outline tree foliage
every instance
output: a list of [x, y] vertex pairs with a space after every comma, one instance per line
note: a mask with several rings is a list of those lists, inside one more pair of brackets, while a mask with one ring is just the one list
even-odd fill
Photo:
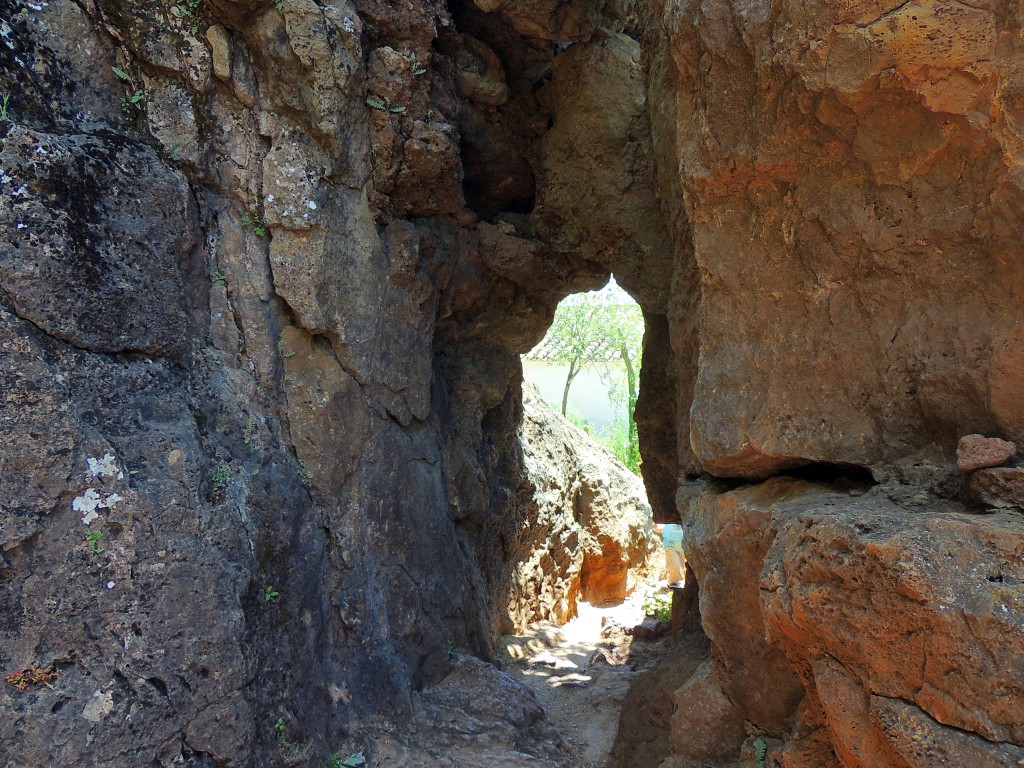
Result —
[[639, 468], [639, 452], [636, 426], [633, 415], [636, 406], [644, 324], [640, 307], [629, 299], [621, 289], [615, 288], [611, 291], [573, 296], [562, 302], [556, 310], [553, 323], [540, 346], [542, 359], [569, 364], [562, 395], [561, 410], [563, 416], [567, 415], [568, 398], [573, 380], [588, 366], [598, 363], [622, 362], [622, 368], [613, 367], [601, 374], [614, 405], [625, 410], [627, 429], [626, 464], [636, 472]]
[[637, 429], [634, 417], [638, 395], [639, 373], [642, 360], [642, 345], [644, 325], [642, 311], [636, 303], [608, 305], [605, 320], [604, 332], [612, 349], [616, 351], [623, 364], [625, 375], [625, 396], [621, 395], [623, 381], [615, 382], [613, 375], [605, 382], [613, 399], [625, 400], [627, 427], [627, 459], [625, 463], [634, 471], [638, 473], [640, 460]]
[[561, 414], [566, 417], [568, 397], [571, 385], [576, 376], [588, 365], [596, 361], [604, 352], [602, 321], [605, 307], [595, 302], [576, 301], [561, 303], [556, 310], [554, 320], [545, 340], [549, 350], [548, 359], [569, 364], [561, 405]]

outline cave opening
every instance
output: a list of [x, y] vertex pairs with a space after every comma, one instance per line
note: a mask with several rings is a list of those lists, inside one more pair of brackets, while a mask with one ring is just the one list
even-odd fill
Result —
[[639, 390], [639, 376], [642, 366], [643, 314], [639, 306], [612, 277], [602, 290], [569, 295], [558, 304], [552, 324], [542, 340], [522, 357], [525, 381], [537, 389], [548, 406], [594, 439], [633, 473], [642, 476], [638, 439], [634, 416]]
[[628, 691], [679, 644], [672, 628], [673, 597], [684, 576], [681, 551], [665, 549], [661, 528], [656, 526], [641, 473], [637, 429], [633, 418], [644, 368], [642, 350], [650, 329], [641, 307], [612, 277], [602, 289], [571, 294], [560, 301], [545, 336], [523, 356], [523, 408], [520, 435], [524, 480], [516, 496], [521, 530], [535, 532], [514, 551], [507, 616], [496, 654], [506, 671], [533, 691], [544, 708], [548, 719], [573, 745], [586, 765], [605, 764], [611, 757]]
[[[461, 518], [458, 526], [470, 536], [488, 588], [490, 618], [501, 637], [496, 650], [507, 670], [535, 691], [552, 721], [579, 749], [587, 765], [609, 760], [626, 692], [635, 677], [667, 652], [673, 593], [667, 582], [682, 582], [682, 562], [669, 575], [659, 523], [679, 524], [674, 498], [679, 466], [675, 436], [676, 399], [668, 300], [677, 264], [691, 246], [683, 217], [665, 209], [675, 192], [656, 167], [652, 123], [644, 82], [641, 15], [612, 2], [593, 16], [560, 9], [543, 19], [517, 6], [454, 0], [447, 4], [454, 24], [434, 45], [453, 61], [453, 83], [458, 99], [460, 160], [464, 201], [484, 231], [519, 240], [494, 262], [508, 276], [524, 243], [529, 243], [538, 269], [550, 275], [544, 285], [528, 274], [519, 307], [549, 316], [547, 336], [525, 315], [513, 322], [530, 330], [514, 339], [496, 325], [496, 345], [522, 356], [521, 405], [518, 376], [501, 400], [489, 400], [480, 454], [494, 471], [487, 508]], [[518, 453], [506, 451], [511, 401], [520, 407]], [[610, 276], [615, 277], [599, 292], [587, 294]]]

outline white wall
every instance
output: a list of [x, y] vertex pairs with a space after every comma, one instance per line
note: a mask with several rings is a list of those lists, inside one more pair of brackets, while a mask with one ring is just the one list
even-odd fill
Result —
[[[597, 430], [605, 429], [616, 417], [624, 418], [626, 405], [614, 407], [609, 399], [606, 386], [601, 380], [602, 371], [624, 376], [624, 366], [620, 363], [604, 363], [586, 366], [576, 377], [571, 385], [567, 410], [584, 418]], [[524, 375], [535, 383], [545, 400], [555, 411], [560, 412], [565, 379], [569, 368], [568, 364], [523, 359]]]

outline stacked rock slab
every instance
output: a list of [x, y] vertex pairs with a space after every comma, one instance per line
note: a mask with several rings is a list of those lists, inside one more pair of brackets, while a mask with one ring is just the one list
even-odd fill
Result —
[[[673, 766], [699, 765], [708, 758], [736, 758], [745, 735], [752, 732], [776, 744], [772, 759], [785, 766], [841, 766], [1014, 765], [1024, 758], [1019, 713], [1024, 691], [1018, 660], [1024, 647], [1024, 563], [1020, 556], [1024, 518], [1009, 511], [980, 516], [957, 502], [919, 497], [912, 501], [884, 486], [839, 490], [815, 483], [781, 477], [733, 491], [706, 485], [690, 489], [686, 527], [691, 564], [700, 583], [702, 623], [713, 644], [710, 664], [676, 692], [680, 716], [673, 720]], [[732, 733], [710, 748], [706, 732]]]
[[[687, 556], [699, 581], [702, 623], [713, 644], [710, 665], [676, 696], [704, 732], [687, 737], [688, 717], [675, 718], [667, 767], [739, 763], [796, 766], [1016, 765], [1024, 756], [1019, 724], [1024, 680], [1021, 600], [1024, 498], [1010, 443], [1024, 438], [1022, 288], [1022, 233], [1022, 14], [1016, 4], [922, 0], [906, 3], [747, 3], [664, 0], [653, 4], [645, 61], [656, 166], [674, 177], [659, 184], [676, 243], [692, 244], [675, 255], [673, 302], [697, 279], [684, 307], [669, 305], [668, 324], [675, 380], [679, 513], [686, 527]], [[987, 435], [961, 456], [967, 476], [957, 473], [957, 442], [965, 435]], [[685, 690], [704, 690], [709, 708], [685, 699]], [[723, 734], [717, 751], [707, 749], [707, 729]], [[783, 478], [795, 470], [814, 482]], [[744, 722], [745, 742], [732, 726]]]

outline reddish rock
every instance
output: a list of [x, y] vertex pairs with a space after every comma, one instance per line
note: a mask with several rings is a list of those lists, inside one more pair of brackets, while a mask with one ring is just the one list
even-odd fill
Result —
[[1006, 766], [1020, 766], [1024, 761], [1024, 748], [1012, 744], [994, 743], [970, 733], [945, 726], [930, 717], [917, 707], [904, 700], [871, 695], [869, 712], [872, 723], [889, 739], [898, 754], [913, 768], [931, 768], [944, 765], [977, 768], [1002, 768]]
[[1015, 443], [997, 438], [991, 438], [976, 434], [971, 434], [960, 438], [957, 448], [957, 467], [960, 471], [965, 473], [984, 468], [997, 467], [1014, 458], [1016, 454], [1016, 447]]
[[672, 695], [677, 709], [672, 718], [672, 746], [674, 755], [686, 759], [700, 760], [725, 756], [738, 750], [745, 737], [744, 721], [734, 708], [722, 688], [718, 678], [718, 671], [714, 662], [704, 662], [687, 682]]
[[[778, 503], [772, 512], [781, 525], [762, 568], [761, 603], [769, 641], [783, 650], [801, 671], [808, 689], [819, 695], [837, 754], [850, 765], [903, 766], [902, 759], [884, 757], [892, 748], [904, 755], [908, 748], [875, 724], [867, 698], [874, 695], [902, 699], [932, 719], [970, 735], [973, 739], [1024, 744], [1024, 667], [1024, 604], [1019, 587], [1024, 580], [1024, 563], [1019, 556], [1024, 526], [1016, 514], [970, 515], [956, 504], [924, 501], [893, 503], [880, 491], [853, 498], [817, 490]], [[919, 743], [908, 727], [899, 740]], [[958, 746], [943, 746], [950, 755]]]
[[675, 691], [684, 685], [709, 657], [709, 645], [703, 633], [693, 632], [677, 643], [672, 644], [661, 659], [632, 685], [624, 701], [612, 756], [613, 764], [622, 768], [650, 768], [658, 765], [670, 752], [671, 719], [677, 707], [672, 697]]
[[833, 658], [825, 656], [813, 660], [811, 665], [817, 698], [821, 704], [828, 730], [832, 735], [832, 743], [843, 765], [847, 768], [869, 768], [896, 765], [904, 767], [883, 734], [872, 727], [867, 727], [869, 711], [869, 696], [858, 681], [840, 664]]
[[759, 576], [763, 561], [777, 529], [778, 521], [773, 519], [772, 505], [792, 495], [804, 492], [815, 486], [786, 479], [774, 479], [766, 483], [723, 494], [713, 486], [708, 487], [686, 506], [684, 543], [688, 562], [699, 584], [701, 619], [705, 631], [714, 644], [716, 655], [727, 673], [722, 684], [738, 711], [761, 729], [776, 732], [787, 730], [796, 707], [803, 697], [803, 689], [796, 673], [782, 652], [767, 643], [761, 610]]
[[1024, 508], [1024, 467], [1000, 467], [978, 470], [972, 474], [969, 481], [969, 488], [973, 496], [982, 503], [996, 508]]
[[647, 617], [639, 624], [634, 626], [630, 631], [633, 637], [639, 640], [655, 640], [665, 634], [667, 627], [666, 623], [653, 617]]
[[[658, 167], [677, 169], [688, 217], [677, 229], [679, 239], [689, 236], [700, 277], [699, 295], [686, 310], [697, 322], [679, 326], [671, 345], [685, 355], [699, 347], [692, 402], [679, 405], [690, 416], [685, 435], [707, 471], [720, 476], [765, 477], [800, 462], [825, 461], [869, 465], [898, 458], [931, 443], [946, 443], [990, 423], [1011, 439], [1024, 439], [1024, 399], [1019, 392], [1023, 336], [1017, 325], [1024, 308], [1018, 265], [1006, 261], [1024, 237], [1018, 170], [1023, 144], [1018, 130], [1024, 86], [1019, 14], [1004, 12], [1005, 2], [984, 5], [928, 0], [904, 4], [875, 2], [738, 4], [725, 0], [652, 2], [659, 11], [671, 61], [649, 60], [653, 71], [665, 66], [674, 78], [675, 122], [656, 122], [655, 146], [675, 154], [658, 158]], [[685, 277], [686, 260], [677, 256], [677, 279]]]
[[641, 578], [660, 569], [663, 555], [659, 540], [654, 534], [643, 482], [584, 433], [551, 409], [531, 383], [525, 384], [523, 394], [524, 409], [522, 431], [525, 476], [517, 494], [514, 537], [517, 559], [509, 574], [507, 618], [504, 627], [507, 631], [520, 631], [533, 621], [549, 620], [561, 625], [577, 614], [577, 602], [582, 599], [596, 605], [621, 602]]

